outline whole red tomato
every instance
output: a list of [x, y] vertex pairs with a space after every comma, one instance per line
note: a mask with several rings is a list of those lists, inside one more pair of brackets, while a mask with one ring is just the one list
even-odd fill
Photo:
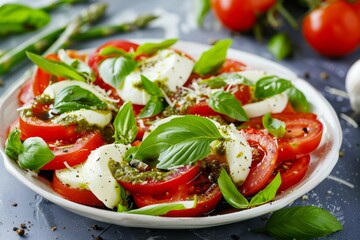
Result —
[[266, 11], [275, 4], [276, 0], [212, 0], [211, 2], [213, 11], [220, 22], [227, 28], [234, 31], [245, 31], [251, 29], [255, 25], [256, 21], [256, 16], [260, 13], [262, 13]]
[[359, 43], [360, 39], [360, 19], [352, 5], [344, 1], [337, 1], [327, 4], [310, 12], [303, 20], [302, 31], [305, 38], [312, 48], [313, 48], [322, 55], [330, 57], [339, 57], [350, 53], [355, 50]]

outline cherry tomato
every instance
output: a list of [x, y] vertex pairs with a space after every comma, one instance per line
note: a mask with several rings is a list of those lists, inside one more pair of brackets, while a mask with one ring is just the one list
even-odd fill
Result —
[[194, 165], [190, 167], [186, 166], [180, 168], [174, 169], [174, 172], [166, 176], [164, 180], [149, 179], [144, 183], [133, 183], [129, 181], [118, 180], [121, 185], [127, 190], [132, 193], [151, 194], [161, 193], [168, 191], [175, 186], [179, 186], [179, 185], [188, 183], [197, 177], [200, 173], [200, 169], [199, 165]]
[[254, 149], [253, 154], [252, 164], [248, 175], [245, 181], [239, 188], [240, 192], [245, 196], [250, 196], [255, 194], [264, 187], [265, 187], [275, 168], [278, 154], [277, 145], [274, 139], [269, 135], [259, 130], [250, 128], [241, 130], [245, 135], [245, 138], [253, 149]]
[[360, 0], [357, 0], [357, 1], [352, 4], [352, 5], [357, 13], [357, 14], [360, 18]]
[[[322, 123], [316, 119], [316, 115], [311, 113], [281, 113], [277, 114], [272, 114], [272, 117], [280, 120], [284, 122], [286, 126], [286, 132], [284, 136], [277, 139], [278, 145], [278, 161], [294, 159], [303, 155], [309, 154], [317, 148], [320, 143], [322, 137], [323, 127]], [[261, 118], [255, 118], [244, 124], [245, 125], [254, 128], [263, 129]]]
[[91, 191], [86, 189], [82, 189], [72, 188], [61, 182], [57, 177], [55, 173], [54, 173], [52, 182], [51, 186], [53, 190], [59, 194], [64, 198], [70, 200], [70, 201], [82, 204], [95, 207], [104, 207], [104, 205]]
[[322, 6], [312, 11], [304, 18], [302, 26], [302, 31], [305, 38], [311, 47], [321, 54], [328, 57], [341, 57], [354, 51], [357, 47], [360, 41], [360, 16], [358, 16], [355, 10], [350, 4], [345, 1], [336, 1]]
[[231, 30], [236, 31], [245, 31], [251, 29], [255, 24], [257, 15], [266, 11], [275, 4], [276, 0], [245, 0], [241, 1], [237, 0], [212, 0], [211, 3], [212, 9], [214, 10], [216, 17], [221, 21], [222, 25]]
[[206, 214], [212, 211], [220, 201], [222, 197], [222, 195], [218, 186], [216, 183], [210, 183], [206, 176], [202, 174], [197, 178], [190, 183], [181, 185], [175, 186], [169, 191], [159, 194], [154, 194], [148, 195], [137, 193], [133, 195], [134, 201], [137, 207], [142, 207], [154, 204], [166, 203], [179, 201], [192, 200], [196, 193], [198, 199], [196, 207], [191, 209], [177, 210], [171, 211], [164, 215], [170, 217], [192, 217], [201, 216]]
[[[37, 66], [33, 79], [33, 91], [35, 96], [41, 95], [48, 85], [50, 84], [51, 80], [52, 77], [56, 79], [56, 77], [49, 73], [45, 71], [38, 67]], [[46, 56], [46, 59], [57, 61], [60, 61], [59, 57], [55, 54], [50, 54]]]
[[66, 162], [70, 166], [74, 166], [82, 163], [86, 161], [88, 156], [92, 150], [94, 150], [99, 147], [106, 143], [102, 136], [98, 131], [92, 131], [85, 134], [82, 137], [78, 138], [74, 144], [66, 144], [62, 142], [57, 142], [53, 144], [49, 144], [50, 149], [51, 149], [55, 156], [55, 158], [41, 168], [41, 170], [55, 170], [62, 169], [68, 167], [64, 163]]
[[270, 182], [276, 175], [279, 171], [281, 176], [282, 182], [278, 190], [278, 192], [285, 191], [299, 182], [303, 179], [307, 171], [310, 161], [310, 155], [306, 155], [301, 157], [294, 160], [280, 162], [276, 167], [274, 171], [273, 176], [269, 181]]

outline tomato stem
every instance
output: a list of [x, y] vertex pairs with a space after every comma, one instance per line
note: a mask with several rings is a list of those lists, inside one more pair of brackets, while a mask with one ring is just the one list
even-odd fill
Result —
[[257, 23], [256, 23], [253, 29], [255, 38], [257, 42], [263, 42], [263, 39], [262, 28], [261, 24]]
[[279, 12], [290, 25], [293, 29], [297, 29], [298, 28], [298, 24], [296, 20], [294, 18], [287, 10], [283, 5], [283, 1], [281, 0], [282, 1], [277, 1], [276, 6], [275, 4], [275, 9]]

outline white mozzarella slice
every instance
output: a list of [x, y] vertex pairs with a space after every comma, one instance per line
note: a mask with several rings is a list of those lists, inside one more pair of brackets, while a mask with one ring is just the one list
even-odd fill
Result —
[[[222, 125], [218, 127], [220, 132], [227, 140], [221, 144], [225, 151], [225, 154], [228, 165], [229, 166], [230, 176], [235, 184], [239, 186], [244, 182], [247, 177], [249, 173], [252, 160], [252, 150], [250, 146], [242, 134], [232, 125]], [[216, 145], [220, 143], [218, 141], [214, 141], [211, 146], [213, 152], [216, 152]]]
[[103, 128], [108, 125], [111, 121], [112, 117], [112, 115], [110, 111], [98, 111], [83, 109], [64, 113], [52, 119], [52, 122], [56, 123], [67, 122], [78, 122], [84, 120], [91, 126], [97, 126], [101, 128]]
[[265, 99], [261, 101], [248, 104], [244, 105], [243, 108], [247, 114], [248, 117], [251, 118], [258, 117], [268, 113], [277, 113], [282, 112], [285, 108], [288, 102], [288, 96], [286, 93], [282, 93]]
[[249, 70], [242, 71], [240, 72], [235, 72], [238, 74], [244, 77], [254, 83], [260, 79], [268, 75], [267, 73], [261, 70], [251, 69]]
[[63, 184], [67, 185], [72, 188], [83, 189], [89, 189], [83, 176], [82, 170], [83, 164], [79, 164], [79, 165], [59, 170], [56, 170], [55, 173], [57, 177]]
[[121, 200], [121, 187], [113, 176], [109, 167], [110, 160], [113, 160], [119, 162], [123, 161], [126, 152], [130, 145], [116, 144], [111, 144], [102, 146], [91, 152], [87, 160], [83, 166], [82, 172], [87, 185], [96, 197], [101, 201], [109, 208], [113, 208], [118, 205]]
[[134, 104], [145, 105], [149, 101], [150, 97], [141, 86], [141, 75], [143, 75], [153, 82], [158, 81], [161, 86], [170, 91], [175, 91], [186, 82], [192, 71], [194, 64], [192, 60], [170, 49], [169, 49], [159, 51], [155, 56], [144, 60], [139, 68], [126, 77], [122, 88], [117, 90], [118, 95], [125, 101], [130, 101]]

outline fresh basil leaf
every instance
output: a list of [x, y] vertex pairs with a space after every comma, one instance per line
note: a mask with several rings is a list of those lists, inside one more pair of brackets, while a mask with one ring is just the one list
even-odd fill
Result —
[[161, 169], [168, 169], [172, 167], [189, 164], [201, 159], [208, 155], [210, 152], [210, 143], [214, 140], [223, 138], [216, 126], [211, 120], [193, 115], [188, 115], [171, 119], [170, 121], [160, 125], [145, 138], [139, 148], [135, 156], [136, 159], [144, 160], [145, 159], [159, 160], [157, 167]]
[[274, 199], [276, 195], [277, 191], [280, 186], [282, 181], [281, 178], [280, 174], [279, 172], [276, 176], [266, 188], [260, 191], [252, 198], [250, 202], [250, 206], [252, 207], [256, 206], [261, 205], [270, 201]]
[[312, 206], [294, 206], [296, 207], [285, 208], [277, 211], [271, 216], [266, 225], [264, 229], [258, 230], [260, 232], [264, 232], [272, 236], [277, 239], [309, 239], [321, 237], [326, 236], [332, 233], [342, 230], [343, 228], [340, 222], [333, 216], [327, 211], [321, 208]]
[[123, 57], [119, 57], [117, 58], [108, 58], [101, 62], [99, 69], [99, 74], [102, 79], [108, 84], [115, 88], [122, 88], [123, 85], [126, 77], [134, 70], [135, 70], [137, 66], [137, 62], [131, 58]]
[[58, 51], [58, 55], [61, 61], [72, 67], [85, 78], [88, 79], [93, 82], [95, 81], [95, 74], [93, 70], [84, 62], [78, 59], [71, 58], [66, 52], [66, 51], [62, 49]]
[[161, 90], [155, 83], [151, 81], [146, 77], [143, 75], [141, 75], [141, 79], [142, 85], [144, 89], [149, 95], [159, 97], [163, 97], [163, 94]]
[[224, 40], [221, 40], [216, 43], [213, 47], [206, 51], [202, 53], [202, 54], [199, 59], [195, 64], [193, 71], [198, 74], [203, 75], [217, 72], [222, 66], [226, 59], [226, 57], [227, 51], [230, 46], [233, 40], [227, 39]]
[[292, 54], [292, 46], [291, 41], [289, 37], [286, 33], [279, 33], [275, 35], [269, 40], [269, 41], [267, 46], [270, 53], [279, 60], [282, 60]]
[[232, 85], [243, 84], [251, 86], [254, 84], [249, 80], [243, 76], [239, 74], [235, 73], [224, 73], [212, 78], [201, 80], [199, 82], [200, 84], [204, 84], [210, 87], [211, 88], [219, 88], [223, 87], [227, 85]]
[[135, 139], [138, 131], [137, 128], [136, 121], [131, 102], [127, 100], [122, 106], [117, 114], [117, 115], [114, 121], [115, 135], [115, 142], [117, 143], [128, 144], [132, 143]]
[[0, 6], [0, 36], [5, 36], [11, 34], [23, 33], [26, 32], [42, 28], [50, 22], [50, 16], [45, 12], [41, 10], [31, 8], [27, 6], [19, 4], [14, 4], [16, 3], [10, 4], [11, 3]]
[[208, 104], [210, 108], [219, 113], [223, 114], [239, 121], [246, 121], [249, 119], [241, 104], [231, 93], [224, 91], [218, 91], [210, 95], [208, 100]]
[[239, 209], [244, 209], [249, 207], [249, 203], [247, 199], [241, 194], [234, 184], [230, 177], [227, 173], [225, 169], [222, 169], [220, 175], [218, 179], [218, 184], [221, 192], [226, 201], [233, 207]]
[[42, 138], [36, 137], [32, 137], [27, 139], [23, 142], [23, 150], [18, 156], [18, 163], [21, 168], [26, 169], [34, 170], [38, 170], [43, 166], [52, 160], [55, 156], [46, 143]]
[[60, 91], [55, 97], [53, 106], [53, 110], [58, 113], [62, 113], [72, 111], [83, 109], [103, 110], [107, 108], [107, 104], [101, 100], [94, 94], [88, 90], [82, 88], [76, 85], [72, 85], [65, 88]]
[[63, 77], [64, 77], [71, 80], [75, 80], [82, 81], [86, 82], [86, 78], [85, 78], [80, 74], [72, 67], [62, 62], [47, 59], [39, 55], [30, 52], [26, 52], [27, 55], [30, 60], [43, 70], [47, 72], [56, 76]]
[[99, 55], [105, 56], [109, 56], [113, 55], [118, 56], [124, 56], [128, 58], [133, 58], [133, 53], [129, 53], [121, 49], [110, 46], [107, 47], [103, 48], [102, 48], [99, 53]]
[[286, 126], [284, 122], [278, 119], [274, 118], [271, 117], [271, 113], [266, 113], [262, 118], [262, 123], [269, 133], [276, 137], [280, 137], [279, 138], [283, 137], [286, 132]]
[[5, 152], [9, 157], [13, 159], [17, 159], [19, 154], [23, 152], [23, 145], [20, 138], [21, 133], [19, 129], [18, 128], [14, 128], [10, 133], [6, 141], [5, 146]]
[[139, 147], [140, 146], [133, 146], [131, 147], [126, 151], [124, 159], [129, 162], [134, 159], [134, 157]]
[[305, 95], [299, 90], [295, 87], [293, 87], [289, 89], [287, 93], [289, 97], [289, 100], [292, 105], [297, 112], [310, 112], [310, 105]]
[[210, 10], [211, 8], [211, 4], [210, 0], [197, 0], [197, 23], [198, 27], [202, 27], [203, 23], [204, 20], [206, 16]]
[[141, 54], [146, 54], [151, 55], [160, 50], [168, 48], [173, 45], [179, 40], [177, 39], [168, 39], [164, 41], [159, 43], [145, 43], [139, 46], [136, 51], [134, 55], [137, 56]]
[[141, 111], [138, 116], [140, 118], [147, 118], [155, 116], [162, 112], [166, 107], [167, 106], [167, 102], [163, 99], [165, 98], [154, 97], [152, 96], [150, 100], [147, 102], [145, 106]]
[[262, 78], [256, 82], [255, 88], [255, 92], [254, 94], [256, 98], [261, 99], [271, 97], [277, 94], [279, 94], [292, 87], [292, 83], [288, 80], [281, 78], [277, 76], [267, 76], [263, 78]]
[[136, 214], [148, 215], [155, 216], [163, 215], [169, 212], [169, 211], [176, 210], [190, 209], [195, 207], [197, 203], [196, 197], [193, 201], [187, 201], [171, 202], [167, 203], [155, 204], [136, 209], [128, 211], [127, 212], [127, 213]]

